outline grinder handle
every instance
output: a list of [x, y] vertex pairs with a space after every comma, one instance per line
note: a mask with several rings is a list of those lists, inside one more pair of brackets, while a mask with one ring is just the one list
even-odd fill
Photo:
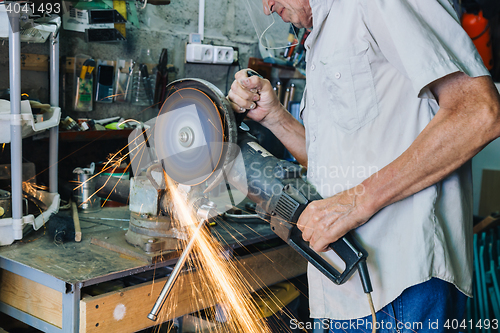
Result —
[[368, 254], [354, 238], [351, 233], [345, 234], [342, 238], [335, 242], [330, 244], [329, 248], [333, 250], [345, 263], [345, 269], [341, 273], [319, 254], [310, 248], [309, 243], [303, 240], [301, 231], [296, 226], [292, 230], [288, 244], [296, 250], [314, 266], [334, 283], [339, 285], [344, 283], [353, 275], [361, 261], [365, 261]]
[[[235, 118], [237, 126], [241, 126], [240, 125], [243, 121], [250, 110], [248, 108], [245, 112], [239, 113], [235, 113]], [[259, 73], [251, 69], [248, 69], [247, 72], [247, 76], [249, 77], [253, 76], [257, 76], [261, 78], [264, 78]]]

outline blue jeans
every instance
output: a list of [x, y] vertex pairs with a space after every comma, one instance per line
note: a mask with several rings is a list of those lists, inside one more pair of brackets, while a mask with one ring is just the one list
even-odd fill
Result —
[[[443, 332], [455, 332], [450, 328], [443, 327], [448, 320], [451, 328], [451, 320], [456, 319], [461, 323], [465, 310], [467, 297], [457, 289], [454, 285], [437, 278], [433, 278], [428, 281], [405, 289], [400, 296], [376, 313], [377, 321], [377, 333], [399, 333], [430, 332], [434, 333]], [[312, 333], [347, 333], [352, 332], [371, 333], [372, 325], [371, 315], [363, 318], [350, 320], [333, 320], [329, 321], [330, 331], [322, 328], [328, 325], [328, 319], [315, 319], [315, 328]]]

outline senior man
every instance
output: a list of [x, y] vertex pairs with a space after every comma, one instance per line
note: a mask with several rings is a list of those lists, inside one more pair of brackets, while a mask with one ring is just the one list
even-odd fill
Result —
[[[306, 86], [301, 105], [302, 125], [290, 115], [278, 101], [269, 81], [255, 76], [248, 78], [245, 70], [237, 73], [228, 96], [236, 113], [249, 109], [247, 116], [271, 130], [302, 165], [307, 166], [308, 179], [325, 199], [311, 203], [301, 216], [298, 225], [314, 250], [325, 251], [328, 246], [353, 228], [362, 246], [369, 252], [368, 264], [374, 289], [373, 295], [378, 321], [392, 322], [390, 331], [445, 331], [447, 319], [462, 319], [467, 295], [472, 295], [472, 213], [471, 158], [500, 134], [500, 112], [499, 95], [471, 40], [462, 29], [451, 2], [444, 0], [263, 0], [265, 13], [276, 12], [283, 20], [301, 28], [313, 28], [306, 42]], [[338, 287], [310, 265], [308, 271], [311, 318], [331, 318], [332, 330], [342, 332], [356, 328], [367, 332], [367, 327], [334, 325], [344, 320], [364, 318], [369, 321], [370, 310], [358, 278]], [[324, 254], [335, 262], [337, 256], [330, 251]]]

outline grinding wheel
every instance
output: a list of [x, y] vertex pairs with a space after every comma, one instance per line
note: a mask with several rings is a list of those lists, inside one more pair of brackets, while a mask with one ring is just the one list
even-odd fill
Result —
[[155, 124], [154, 137], [156, 152], [164, 170], [173, 180], [182, 184], [193, 186], [206, 181], [211, 177], [216, 179], [216, 173], [224, 164], [228, 153], [227, 144], [235, 141], [234, 116], [225, 98], [219, 90], [206, 81], [194, 79], [174, 81], [167, 88], [167, 98], [160, 111]]

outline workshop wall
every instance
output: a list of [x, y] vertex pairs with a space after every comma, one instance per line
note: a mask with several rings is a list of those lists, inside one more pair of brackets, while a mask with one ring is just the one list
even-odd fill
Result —
[[[162, 48], [167, 48], [169, 53], [169, 62], [176, 67], [176, 78], [189, 77], [196, 77], [209, 80], [225, 92], [228, 74], [229, 76], [229, 85], [238, 66], [185, 64], [185, 46], [191, 33], [198, 31], [198, 1], [182, 1], [174, 0], [168, 5], [155, 6], [148, 4], [145, 10], [139, 12], [140, 29], [127, 22], [127, 42], [89, 43], [85, 42], [83, 33], [62, 30], [60, 34], [60, 55], [72, 57], [78, 54], [88, 54], [96, 59], [111, 60], [127, 58], [138, 59], [142, 47], [151, 49], [153, 59], [158, 60]], [[251, 22], [241, 1], [223, 0], [212, 0], [206, 4], [205, 15], [205, 43], [238, 47], [241, 66], [246, 67], [249, 57], [258, 55], [257, 38]], [[61, 105], [63, 109], [63, 115], [69, 115], [74, 118], [85, 117], [97, 119], [119, 115], [125, 118], [132, 118], [144, 121], [153, 117], [157, 114], [157, 109], [121, 104], [109, 104], [95, 103], [93, 112], [75, 112], [71, 110], [73, 82], [72, 75], [67, 75], [61, 81]], [[45, 72], [22, 71], [22, 89], [44, 101], [48, 101], [48, 78]], [[49, 54], [49, 43], [38, 45], [22, 43], [22, 52], [28, 53]], [[4, 41], [0, 47], [0, 73], [8, 73], [8, 41]], [[0, 78], [0, 89], [9, 87], [8, 76], [3, 74]]]

